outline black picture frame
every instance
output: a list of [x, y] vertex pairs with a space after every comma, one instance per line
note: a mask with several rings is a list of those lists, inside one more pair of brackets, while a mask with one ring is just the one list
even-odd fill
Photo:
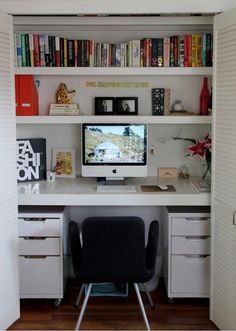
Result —
[[116, 100], [116, 114], [119, 115], [138, 115], [138, 97], [117, 97]]
[[115, 113], [115, 97], [95, 97], [95, 115], [114, 115]]

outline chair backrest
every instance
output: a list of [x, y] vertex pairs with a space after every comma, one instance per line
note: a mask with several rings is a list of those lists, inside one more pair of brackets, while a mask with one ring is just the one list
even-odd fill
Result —
[[90, 217], [85, 219], [82, 225], [82, 263], [80, 276], [84, 282], [144, 282], [150, 279], [153, 273], [148, 270], [146, 266], [145, 255], [145, 228], [144, 221], [138, 217]]

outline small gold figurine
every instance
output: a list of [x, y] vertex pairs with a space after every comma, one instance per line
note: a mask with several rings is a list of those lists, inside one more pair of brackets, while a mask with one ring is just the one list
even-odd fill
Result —
[[61, 83], [56, 93], [56, 97], [57, 103], [62, 104], [71, 104], [72, 102], [72, 95], [73, 97], [76, 93], [76, 91], [75, 90], [69, 91], [68, 90], [65, 83]]

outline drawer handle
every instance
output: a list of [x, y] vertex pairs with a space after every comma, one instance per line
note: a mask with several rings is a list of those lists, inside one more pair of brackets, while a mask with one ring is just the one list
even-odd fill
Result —
[[36, 222], [45, 222], [46, 220], [46, 218], [23, 218], [23, 221], [28, 222], [33, 222], [31, 221]]
[[20, 255], [20, 256], [25, 258], [26, 259], [45, 259], [48, 257], [45, 255], [34, 255], [36, 256], [32, 255]]
[[196, 217], [198, 218], [194, 217], [188, 217], [184, 219], [188, 220], [186, 221], [194, 222], [209, 221], [210, 221], [210, 218], [208, 217]]
[[210, 255], [204, 254], [188, 254], [190, 255], [186, 255], [184, 256], [188, 259], [204, 259], [208, 257]]
[[26, 237], [21, 237], [25, 240], [45, 240], [48, 238], [46, 237], [32, 237], [28, 236]]
[[199, 241], [206, 240], [210, 237], [208, 236], [198, 236], [200, 237], [196, 236], [185, 236], [184, 238], [189, 241]]

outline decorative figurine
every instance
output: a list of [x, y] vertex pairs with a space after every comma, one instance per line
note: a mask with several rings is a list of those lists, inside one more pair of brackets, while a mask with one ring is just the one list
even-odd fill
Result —
[[58, 104], [71, 104], [72, 102], [72, 95], [73, 97], [76, 93], [76, 91], [75, 90], [69, 91], [68, 90], [65, 83], [61, 83], [56, 93], [56, 99]]

